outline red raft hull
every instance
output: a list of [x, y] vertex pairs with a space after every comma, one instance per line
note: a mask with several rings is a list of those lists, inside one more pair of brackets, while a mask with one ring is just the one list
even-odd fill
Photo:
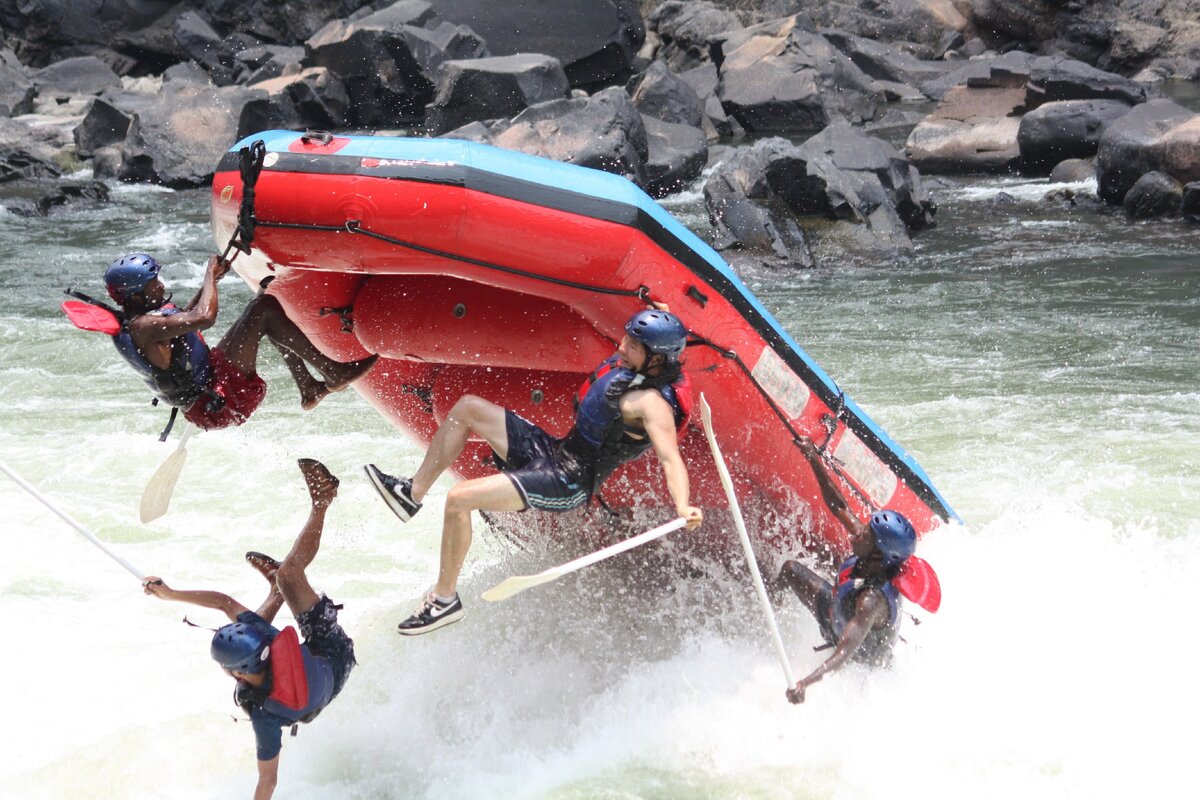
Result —
[[[395, 425], [426, 444], [459, 397], [471, 393], [516, 411], [556, 435], [564, 435], [573, 421], [572, 396], [589, 372], [615, 351], [625, 321], [651, 299], [669, 304], [694, 335], [684, 361], [697, 395], [702, 392], [712, 407], [715, 430], [756, 535], [783, 551], [823, 544], [836, 556], [847, 552], [846, 534], [821, 503], [811, 469], [794, 443], [796, 433], [810, 437], [836, 458], [854, 510], [864, 517], [876, 506], [900, 510], [922, 534], [955, 516], [916, 464], [835, 387], [712, 251], [627, 181], [612, 175], [459, 141], [340, 136], [325, 144], [288, 131], [260, 134], [268, 152], [254, 192], [255, 228], [251, 254], [239, 256], [234, 267], [251, 284], [274, 274], [270, 291], [321, 350], [344, 362], [378, 352], [382, 361], [355, 388]], [[657, 461], [650, 455], [622, 468], [602, 489], [603, 500], [613, 507], [671, 507]], [[713, 510], [728, 508], [698, 418], [680, 439], [696, 505]], [[213, 182], [213, 229], [223, 244], [237, 228], [242, 191], [236, 145], [220, 166]], [[490, 474], [485, 443], [471, 443], [454, 468], [463, 478]]]

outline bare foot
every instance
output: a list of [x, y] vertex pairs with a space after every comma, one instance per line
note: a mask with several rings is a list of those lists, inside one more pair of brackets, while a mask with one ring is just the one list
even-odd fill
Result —
[[330, 389], [326, 383], [314, 380], [307, 386], [300, 389], [302, 409], [306, 411], [311, 410], [317, 406], [321, 401], [331, 393]]
[[337, 392], [346, 388], [352, 383], [367, 373], [374, 365], [379, 357], [377, 353], [366, 358], [356, 361], [340, 364], [338, 369], [326, 376], [326, 385], [329, 392]]
[[278, 590], [275, 579], [277, 571], [280, 567], [280, 563], [271, 557], [260, 552], [250, 551], [245, 554], [246, 561], [265, 578], [270, 583], [273, 592]]
[[302, 458], [298, 460], [298, 464], [307, 485], [312, 502], [315, 507], [327, 507], [337, 495], [337, 490], [340, 482], [321, 462], [308, 458]]

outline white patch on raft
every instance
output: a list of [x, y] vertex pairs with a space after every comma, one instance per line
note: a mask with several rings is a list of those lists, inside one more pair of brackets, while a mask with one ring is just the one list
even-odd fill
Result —
[[810, 391], [806, 384], [798, 378], [786, 364], [768, 345], [763, 348], [757, 362], [751, 372], [752, 377], [762, 386], [790, 419], [795, 419], [800, 417], [809, 399]]
[[833, 456], [844, 464], [844, 472], [863, 490], [876, 506], [884, 507], [894, 494], [898, 483], [896, 475], [854, 434], [847, 429], [835, 448]]

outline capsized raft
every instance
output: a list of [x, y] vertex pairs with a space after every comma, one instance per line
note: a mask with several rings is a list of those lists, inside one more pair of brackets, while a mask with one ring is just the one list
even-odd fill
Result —
[[[343, 361], [379, 352], [382, 361], [356, 388], [390, 421], [426, 444], [457, 398], [471, 392], [514, 410], [560, 436], [571, 424], [573, 395], [592, 368], [614, 352], [626, 320], [650, 299], [668, 303], [693, 334], [684, 361], [697, 397], [703, 392], [712, 408], [715, 431], [734, 477], [742, 507], [771, 526], [748, 520], [753, 533], [781, 548], [823, 543], [844, 554], [845, 534], [820, 501], [813, 473], [794, 441], [807, 435], [835, 459], [854, 510], [865, 517], [872, 506], [899, 509], [922, 534], [957, 517], [916, 462], [845, 395], [748, 290], [718, 254], [629, 181], [613, 174], [458, 140], [360, 136], [315, 136], [273, 130], [240, 141], [221, 161], [213, 181], [212, 222], [216, 240], [223, 245], [236, 230], [242, 191], [238, 150], [261, 138], [267, 150], [255, 190], [256, 227], [250, 254], [238, 256], [234, 267], [252, 286], [273, 273], [270, 292], [322, 350]], [[671, 505], [656, 459], [650, 454], [618, 471], [601, 492], [609, 506]], [[728, 508], [697, 415], [680, 441], [696, 504], [711, 510]], [[472, 443], [454, 467], [464, 478], [490, 474], [485, 443]], [[388, 443], [380, 442], [380, 461], [387, 464]]]

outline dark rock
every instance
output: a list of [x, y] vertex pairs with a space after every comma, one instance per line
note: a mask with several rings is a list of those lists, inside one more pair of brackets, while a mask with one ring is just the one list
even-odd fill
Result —
[[511, 0], [501, 3], [490, 0], [432, 0], [433, 9], [440, 18], [457, 24], [469, 26], [485, 40], [491, 55], [500, 56], [531, 52], [541, 53], [557, 58], [573, 87], [592, 88], [625, 81], [631, 74], [630, 66], [644, 39], [644, 26], [637, 0]]
[[1004, 191], [1000, 191], [990, 198], [990, 203], [999, 206], [1014, 206], [1018, 204], [1017, 199], [1012, 195]]
[[37, 216], [41, 217], [48, 216], [53, 209], [68, 205], [103, 203], [109, 201], [109, 192], [107, 186], [100, 182], [93, 181], [82, 183], [68, 183], [55, 185], [54, 189], [32, 200], [25, 201], [19, 205], [7, 207], [9, 211], [19, 216], [30, 217]]
[[1184, 184], [1200, 177], [1200, 116], [1169, 100], [1153, 100], [1136, 107], [1106, 127], [1099, 144], [1096, 161], [1097, 180], [1101, 199], [1110, 204], [1121, 204], [1126, 194], [1143, 174], [1153, 171], [1163, 172]]
[[696, 92], [689, 83], [672, 73], [663, 62], [653, 62], [632, 93], [633, 104], [642, 114], [670, 123], [675, 123], [697, 128], [701, 126], [704, 115], [704, 106]]
[[1196, 222], [1200, 222], [1200, 181], [1193, 181], [1184, 186], [1182, 194], [1181, 212], [1189, 221]]
[[702, 130], [687, 125], [668, 122], [643, 114], [643, 120], [648, 140], [648, 158], [645, 166], [646, 176], [646, 191], [654, 197], [662, 197], [683, 189], [702, 172], [708, 157], [708, 148], [706, 138]]
[[477, 120], [513, 117], [531, 105], [565, 97], [569, 90], [568, 80], [559, 62], [550, 56], [535, 54], [523, 54], [478, 59], [446, 61], [442, 64], [437, 76], [437, 93], [427, 108], [426, 128], [434, 136]]
[[985, 31], [997, 38], [1003, 36], [1020, 41], [1039, 41], [1052, 38], [1056, 31], [1056, 5], [1044, 0], [969, 0], [973, 21], [979, 30]]
[[11, 117], [31, 112], [36, 91], [27, 71], [12, 51], [0, 46], [0, 117]]
[[880, 115], [883, 98], [872, 86], [872, 80], [823, 37], [801, 30], [797, 16], [739, 31], [726, 39], [722, 46], [723, 59], [719, 65], [721, 78], [718, 94], [727, 113], [736, 118], [746, 130], [754, 132], [820, 130], [833, 121], [866, 122]]
[[1168, 175], [1154, 170], [1141, 176], [1125, 195], [1122, 202], [1127, 218], [1134, 220], [1139, 220], [1180, 215], [1183, 196], [1183, 187]]
[[744, 133], [738, 124], [738, 132], [733, 129], [732, 121], [726, 114], [717, 94], [717, 88], [719, 84], [719, 75], [715, 65], [709, 62], [681, 74], [680, 79], [689, 85], [703, 103], [704, 119], [701, 124], [709, 134], [709, 138], [730, 137]]
[[94, 151], [92, 158], [93, 177], [99, 180], [113, 179], [118, 180], [123, 159], [120, 146], [114, 145]]
[[444, 23], [432, 30], [392, 22], [389, 17], [372, 15], [356, 22], [338, 21], [329, 23], [306, 43], [309, 61], [330, 70], [344, 81], [351, 101], [348, 117], [349, 124], [357, 126], [393, 127], [412, 124], [423, 120], [426, 105], [434, 98], [434, 79], [441, 64], [447, 60], [479, 57], [487, 54], [484, 43], [469, 29]]
[[1077, 183], [1094, 179], [1096, 175], [1095, 167], [1090, 160], [1074, 159], [1068, 159], [1053, 167], [1048, 180], [1052, 183]]
[[173, 32], [180, 47], [186, 56], [204, 69], [216, 85], [223, 86], [233, 83], [235, 76], [231, 55], [226, 49], [219, 34], [210, 26], [206, 20], [194, 11], [186, 11], [175, 20]]
[[953, 68], [945, 62], [922, 61], [894, 46], [853, 35], [837, 29], [823, 29], [818, 31], [867, 75], [879, 81], [912, 86], [917, 94], [922, 94], [917, 88], [923, 83], [945, 75]]
[[[985, 57], [958, 64], [951, 64], [956, 68], [942, 76], [922, 82], [919, 88], [926, 96], [939, 101], [950, 89], [961, 86], [973, 86], [1016, 85], [1010, 76], [1028, 76], [1035, 57], [1027, 53], [1013, 51], [1003, 55]], [[993, 69], [998, 77], [993, 79]]]
[[1031, 109], [1042, 103], [1054, 101], [1098, 99], [1117, 100], [1132, 106], [1143, 102], [1148, 98], [1145, 86], [1121, 76], [1095, 68], [1076, 60], [1059, 56], [1036, 58], [1030, 63], [1028, 73], [1015, 72], [1028, 75], [1028, 88], [1027, 107]]
[[955, 87], [947, 92], [938, 108], [914, 127], [906, 142], [906, 150], [909, 158], [921, 172], [962, 174], [1002, 172], [1015, 168], [1019, 162], [1020, 154], [1017, 139], [1025, 93], [1024, 86], [1006, 88], [1001, 86]]
[[647, 19], [647, 23], [663, 41], [658, 57], [675, 70], [681, 72], [710, 61], [710, 44], [717, 35], [742, 29], [743, 25], [734, 13], [705, 0], [668, 0], [656, 6]]
[[61, 173], [53, 162], [54, 150], [38, 140], [33, 131], [25, 125], [7, 118], [0, 118], [0, 183], [26, 178], [49, 178], [58, 177]]
[[252, 101], [267, 98], [264, 91], [235, 86], [222, 88], [183, 82], [165, 82], [154, 103], [135, 116], [122, 148], [122, 164], [119, 174], [121, 180], [161, 183], [173, 188], [200, 186], [209, 182], [217, 164], [229, 146], [251, 132], [243, 129], [240, 123], [244, 107]]
[[349, 103], [349, 96], [341, 80], [324, 68], [314, 67], [295, 74], [250, 84], [247, 88], [265, 91], [268, 97], [249, 101], [243, 109], [240, 128], [249, 132], [279, 128], [332, 130], [344, 127]]
[[87, 158], [92, 156], [96, 150], [106, 147], [121, 144], [125, 139], [132, 120], [132, 115], [126, 113], [103, 98], [95, 98], [82, 122], [74, 129], [73, 134], [77, 153], [80, 157]]
[[46, 97], [64, 98], [81, 95], [97, 95], [106, 89], [122, 87], [121, 80], [106, 64], [92, 56], [66, 59], [39, 70], [31, 74], [31, 80], [39, 95]]
[[625, 91], [619, 87], [611, 87], [588, 97], [550, 101], [530, 107], [511, 120], [500, 120], [485, 126], [476, 122], [452, 132], [446, 136], [483, 141], [507, 149], [620, 174], [644, 187], [646, 182], [645, 163], [648, 157], [648, 141], [644, 123]]
[[902, 133], [906, 136], [926, 115], [918, 111], [906, 110], [895, 108], [888, 108], [882, 117], [863, 126], [865, 131], [872, 134], [893, 133]]
[[1047, 103], [1025, 114], [1020, 123], [1017, 138], [1021, 156], [1021, 170], [1027, 174], [1045, 174], [1056, 164], [1066, 159], [1084, 159], [1095, 155], [1102, 133], [1107, 125], [1131, 110], [1129, 105], [1119, 100], [1076, 100]]
[[295, 47], [263, 45], [242, 50], [235, 55], [239, 67], [238, 82], [246, 85], [301, 72], [305, 52], [303, 47]]
[[942, 34], [934, 51], [933, 56], [939, 59], [943, 58], [948, 51], [960, 49], [965, 43], [965, 38], [960, 30], [949, 30]]

